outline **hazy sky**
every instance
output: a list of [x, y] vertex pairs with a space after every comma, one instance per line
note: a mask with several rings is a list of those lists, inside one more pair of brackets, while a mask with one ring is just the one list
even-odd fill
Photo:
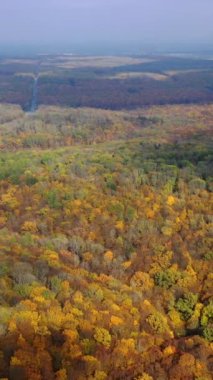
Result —
[[81, 42], [88, 43], [102, 43], [114, 41], [114, 43], [136, 41], [134, 42], [169, 43], [196, 42], [200, 43], [213, 41], [213, 0], [0, 0], [0, 44], [65, 44], [69, 44]]

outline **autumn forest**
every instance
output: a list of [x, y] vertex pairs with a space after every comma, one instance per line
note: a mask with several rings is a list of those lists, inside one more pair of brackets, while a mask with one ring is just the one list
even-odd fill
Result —
[[[48, 56], [37, 59], [0, 59], [0, 380], [212, 380], [213, 358], [212, 237], [213, 184], [212, 179], [213, 61], [207, 59], [171, 57], [94, 57]], [[35, 78], [38, 87], [34, 93], [34, 110], [30, 109]]]

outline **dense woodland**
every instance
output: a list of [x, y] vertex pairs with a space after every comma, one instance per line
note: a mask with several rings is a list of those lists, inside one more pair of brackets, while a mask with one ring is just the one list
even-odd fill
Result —
[[38, 88], [38, 105], [68, 106], [73, 107], [93, 107], [103, 109], [119, 110], [126, 109], [134, 109], [149, 105], [183, 104], [196, 103], [203, 104], [213, 102], [213, 60], [206, 57], [165, 56], [147, 55], [131, 57], [127, 56], [119, 57], [96, 57], [68, 55], [57, 56], [51, 55], [42, 55], [38, 57], [9, 59], [0, 56], [0, 102], [18, 104], [27, 112], [30, 108], [31, 95], [35, 73], [39, 73]]
[[213, 105], [164, 106], [128, 111], [111, 111], [86, 108], [73, 109], [41, 106], [34, 114], [24, 113], [19, 106], [0, 105], [0, 362], [0, 378], [12, 380], [188, 380], [211, 380], [213, 367], [212, 347], [213, 341], [212, 256], [212, 143], [211, 138], [213, 111]]

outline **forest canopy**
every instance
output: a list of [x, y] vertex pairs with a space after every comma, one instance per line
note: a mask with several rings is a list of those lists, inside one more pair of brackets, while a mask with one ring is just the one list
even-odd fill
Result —
[[213, 105], [178, 105], [123, 111], [42, 107], [32, 114], [25, 114], [19, 106], [1, 105], [0, 110], [0, 318], [0, 378], [15, 380], [123, 379], [138, 380], [166, 379], [170, 380], [210, 380], [212, 371], [213, 310], [212, 289], [212, 157], [211, 131], [213, 112]]

